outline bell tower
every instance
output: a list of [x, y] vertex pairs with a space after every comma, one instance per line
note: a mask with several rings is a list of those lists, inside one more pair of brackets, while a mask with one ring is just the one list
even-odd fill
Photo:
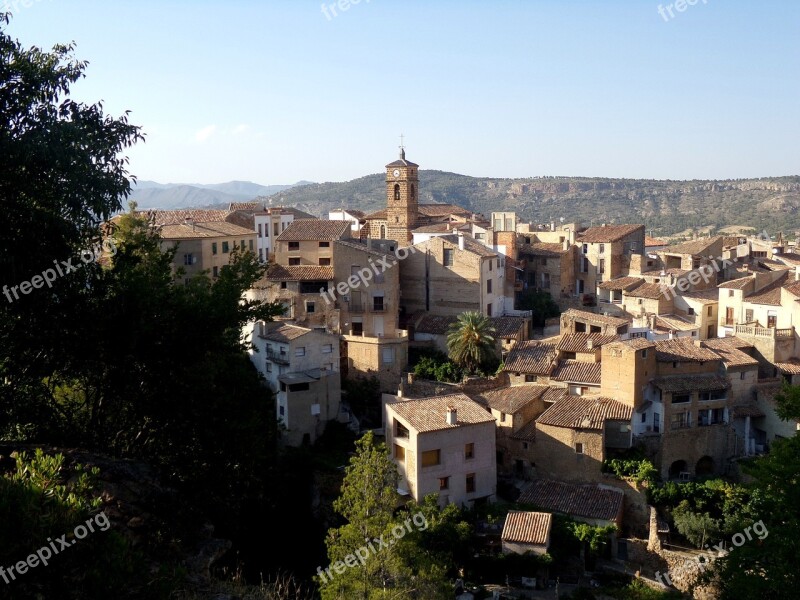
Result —
[[386, 165], [387, 213], [387, 238], [394, 240], [402, 244], [411, 242], [413, 237], [411, 232], [416, 226], [418, 214], [418, 193], [419, 189], [418, 172], [419, 165], [406, 160], [404, 148], [401, 135], [400, 159]]

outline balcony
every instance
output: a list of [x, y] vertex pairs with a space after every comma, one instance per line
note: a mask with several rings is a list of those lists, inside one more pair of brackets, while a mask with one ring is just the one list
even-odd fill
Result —
[[769, 338], [773, 339], [778, 338], [791, 338], [794, 336], [794, 332], [793, 328], [774, 328], [749, 325], [735, 325], [735, 333], [737, 336], [741, 335], [755, 337]]
[[290, 362], [288, 353], [284, 352], [277, 352], [271, 349], [267, 349], [266, 354], [266, 358], [272, 362], [279, 364], [289, 366]]

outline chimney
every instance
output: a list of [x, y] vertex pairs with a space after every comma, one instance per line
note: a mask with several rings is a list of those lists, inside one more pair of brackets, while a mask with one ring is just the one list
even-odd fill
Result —
[[570, 242], [568, 237], [565, 237], [564, 241], [562, 243], [562, 251], [568, 251], [570, 246]]
[[193, 232], [194, 230], [195, 232], [195, 223], [194, 219], [187, 217], [184, 221], [184, 225], [187, 226], [191, 226]]
[[555, 222], [551, 222], [550, 225], [550, 229], [551, 231], [555, 231], [556, 229]]
[[458, 246], [460, 250], [464, 250], [464, 237], [463, 233], [459, 233], [458, 236]]
[[587, 340], [587, 349], [592, 350], [593, 348], [593, 340], [594, 339], [590, 338], [588, 339]]
[[447, 406], [447, 423], [450, 425], [457, 425], [457, 409], [453, 406]]
[[693, 342], [697, 348], [704, 348], [702, 340], [698, 339], [693, 340]]

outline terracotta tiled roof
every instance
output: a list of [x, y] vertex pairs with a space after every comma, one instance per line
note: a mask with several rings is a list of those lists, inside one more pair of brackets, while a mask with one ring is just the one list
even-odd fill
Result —
[[504, 371], [543, 375], [549, 375], [552, 371], [555, 365], [556, 353], [556, 348], [554, 344], [547, 344], [536, 341], [523, 341], [517, 343], [511, 351], [505, 363]]
[[178, 224], [161, 226], [160, 233], [163, 240], [214, 238], [254, 236], [255, 232], [251, 229], [247, 229], [234, 224], [222, 221], [223, 222], [213, 222], [195, 223], [192, 225]]
[[755, 279], [751, 276], [747, 276], [740, 278], [724, 282], [718, 285], [718, 288], [723, 289], [736, 289], [741, 290], [746, 288], [752, 285]]
[[287, 266], [274, 264], [269, 266], [265, 278], [271, 281], [332, 281], [334, 277], [333, 267], [327, 266]]
[[441, 217], [453, 214], [463, 216], [472, 216], [472, 212], [459, 206], [451, 204], [419, 204], [418, 207], [419, 214], [428, 217]]
[[781, 303], [781, 292], [782, 286], [787, 283], [788, 273], [784, 272], [774, 281], [768, 285], [754, 293], [746, 296], [744, 301], [754, 304], [779, 306]]
[[800, 254], [794, 253], [785, 253], [773, 255], [774, 258], [791, 266], [795, 266], [800, 265]]
[[655, 342], [650, 341], [643, 337], [636, 337], [611, 343], [615, 345], [619, 344], [623, 345], [636, 351], [655, 347]]
[[[392, 402], [388, 404], [395, 413], [409, 423], [418, 433], [422, 433], [449, 429], [495, 421], [494, 417], [482, 406], [464, 394], [454, 394], [438, 397]], [[454, 407], [457, 412], [457, 422], [453, 426], [447, 423], [447, 412], [449, 407]]]
[[721, 358], [711, 350], [702, 346], [698, 347], [692, 338], [674, 338], [672, 339], [655, 341], [657, 362], [703, 362], [717, 360]]
[[582, 243], [607, 243], [617, 241], [640, 230], [644, 231], [644, 225], [638, 224], [622, 224], [620, 225], [611, 225], [595, 227], [590, 227], [579, 234], [578, 241]]
[[602, 430], [606, 420], [631, 421], [633, 408], [615, 400], [607, 398], [586, 398], [578, 396], [567, 396], [554, 404], [536, 419], [537, 424], [572, 429], [585, 429]]
[[435, 223], [416, 228], [411, 232], [416, 233], [451, 233], [454, 228], [459, 229], [461, 228], [457, 226], [449, 223]]
[[644, 283], [625, 293], [626, 296], [634, 298], [657, 299], [662, 298], [666, 299], [665, 288], [661, 284], [651, 283]]
[[532, 384], [527, 384], [503, 388], [482, 393], [479, 398], [485, 401], [486, 405], [498, 411], [509, 414], [513, 414], [524, 407], [531, 402], [542, 397], [545, 392], [549, 389], [549, 386]]
[[678, 254], [698, 256], [702, 256], [707, 257], [711, 251], [711, 247], [724, 239], [721, 235], [709, 238], [704, 238], [683, 243], [665, 248], [661, 251], [667, 254]]
[[501, 536], [502, 540], [508, 542], [544, 546], [548, 545], [552, 524], [552, 513], [517, 511], [508, 512]]
[[626, 319], [575, 309], [569, 309], [562, 314], [562, 317], [567, 317], [568, 320], [573, 319], [582, 320], [614, 326], [620, 326], [629, 324], [630, 320]]
[[611, 280], [603, 281], [598, 287], [604, 290], [610, 290], [619, 291], [617, 290], [631, 291], [644, 283], [644, 279], [637, 277], [619, 277]]
[[522, 317], [505, 316], [503, 317], [494, 317], [490, 319], [492, 325], [495, 329], [494, 336], [499, 339], [500, 338], [512, 337], [520, 332], [520, 330], [524, 328], [525, 321]]
[[650, 237], [651, 236], [645, 236], [645, 247], [664, 246], [668, 243], [664, 240]]
[[534, 419], [524, 425], [519, 429], [509, 434], [508, 437], [514, 439], [526, 442], [535, 442], [536, 434], [536, 423]]
[[681, 375], [661, 377], [653, 380], [653, 384], [660, 389], [667, 392], [690, 392], [698, 390], [702, 391], [727, 389], [730, 385], [729, 380], [725, 377], [713, 374], [698, 374], [696, 375]]
[[289, 324], [281, 324], [281, 325], [265, 332], [261, 337], [267, 340], [277, 342], [287, 343], [292, 340], [296, 339], [312, 331], [311, 329]]
[[342, 240], [334, 240], [335, 245], [359, 250], [371, 255], [383, 258], [388, 255], [386, 252], [382, 252], [369, 247], [366, 244], [359, 241], [348, 239]]
[[317, 240], [328, 241], [341, 239], [349, 233], [351, 225], [348, 221], [336, 221], [313, 219], [296, 219], [275, 239], [278, 241], [310, 241]]
[[789, 280], [783, 287], [784, 290], [785, 288], [788, 292], [796, 297], [800, 297], [800, 281]]
[[[758, 365], [758, 361], [754, 358], [742, 350], [742, 348], [752, 348], [747, 344], [742, 345], [741, 341], [733, 337], [727, 338], [709, 339], [704, 342], [706, 346], [714, 351], [722, 358], [723, 362], [728, 368], [732, 367], [751, 366]], [[736, 340], [736, 342], [728, 341], [730, 340]]]
[[676, 294], [685, 299], [699, 302], [705, 305], [710, 304], [718, 303], [719, 299], [719, 294], [717, 288], [712, 288], [712, 289], [696, 291], [690, 291], [682, 293], [679, 290]]
[[519, 249], [519, 254], [529, 254], [538, 256], [553, 257], [559, 257], [564, 253], [569, 251], [563, 249], [562, 244], [556, 243], [546, 243], [536, 242], [538, 243], [522, 244]]
[[574, 383], [598, 384], [599, 385], [601, 381], [601, 363], [585, 362], [567, 359], [569, 360], [561, 360], [550, 376], [555, 380]]
[[[497, 252], [470, 237], [465, 235], [464, 237], [464, 250], [468, 251], [479, 256], [486, 257], [492, 257], [497, 256]], [[440, 236], [440, 239], [444, 240], [457, 247], [459, 243], [459, 236], [451, 233], [450, 235]]]
[[[615, 334], [609, 335], [605, 335], [597, 333], [575, 333], [573, 334], [565, 334], [561, 336], [556, 347], [560, 351], [564, 352], [587, 353], [593, 353], [595, 348], [599, 348], [603, 345], [618, 340], [619, 336]], [[591, 340], [592, 349], [588, 348]]]
[[721, 338], [711, 338], [704, 341], [705, 345], [713, 350], [716, 350], [720, 348], [725, 348], [748, 349], [753, 348], [753, 345], [745, 340], [734, 336], [728, 336]]
[[252, 212], [264, 210], [264, 202], [258, 202], [254, 201], [252, 202], [233, 202], [229, 204], [229, 211], [237, 211]]
[[694, 321], [680, 315], [668, 314], [664, 315], [657, 315], [655, 318], [655, 327], [665, 330], [684, 331], [691, 331], [699, 328]]
[[622, 512], [624, 496], [621, 490], [612, 489], [593, 484], [579, 485], [556, 481], [542, 479], [531, 482], [518, 499], [518, 503], [529, 504], [542, 509], [572, 516], [610, 521], [616, 520]]
[[733, 416], [739, 418], [748, 417], [754, 418], [758, 418], [766, 416], [762, 409], [760, 409], [757, 405], [751, 404], [745, 404], [743, 405], [738, 405], [733, 407]]
[[791, 358], [787, 361], [783, 362], [778, 362], [774, 363], [775, 365], [782, 374], [793, 375], [800, 375], [800, 361], [796, 358]]
[[196, 223], [224, 222], [230, 211], [223, 210], [187, 209], [185, 210], [164, 210], [144, 211], [148, 216], [152, 216], [156, 225], [170, 225], [183, 224], [186, 219], [192, 220]]

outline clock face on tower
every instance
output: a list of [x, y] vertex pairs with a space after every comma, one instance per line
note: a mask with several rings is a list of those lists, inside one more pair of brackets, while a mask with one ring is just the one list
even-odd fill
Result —
[[396, 178], [400, 176], [400, 171], [399, 169], [395, 169], [393, 172], [393, 176]]

